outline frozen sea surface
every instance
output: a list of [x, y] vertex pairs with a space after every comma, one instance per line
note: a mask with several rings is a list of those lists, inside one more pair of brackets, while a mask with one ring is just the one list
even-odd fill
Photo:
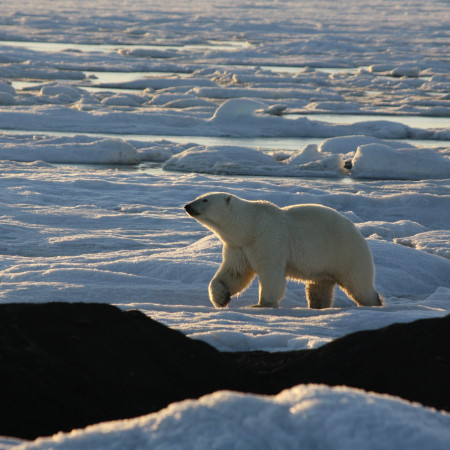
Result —
[[[256, 350], [277, 351], [316, 348], [350, 332], [450, 314], [450, 130], [448, 4], [435, 0], [424, 3], [344, 0], [338, 9], [330, 0], [307, 2], [257, 0], [251, 3], [232, 0], [210, 2], [136, 1], [125, 4], [114, 0], [69, 4], [61, 0], [2, 4], [0, 23], [0, 130], [5, 130], [0, 136], [0, 302], [88, 301], [112, 303], [126, 309], [135, 308], [191, 337], [228, 351]], [[272, 398], [221, 392], [193, 401], [183, 402], [146, 417], [101, 425], [23, 444], [21, 448], [264, 448], [448, 448], [450, 415], [396, 399], [345, 388], [299, 386]], [[316, 203], [333, 207], [353, 220], [372, 248], [377, 272], [376, 286], [385, 299], [384, 308], [358, 308], [338, 289], [333, 308], [319, 311], [307, 309], [303, 285], [291, 282], [278, 310], [247, 309], [257, 298], [256, 282], [225, 310], [214, 309], [208, 300], [207, 287], [221, 260], [221, 242], [184, 213], [182, 205], [204, 192], [221, 190], [252, 200], [267, 199], [281, 206], [299, 203]], [[9, 448], [18, 443], [5, 440], [0, 445]]]

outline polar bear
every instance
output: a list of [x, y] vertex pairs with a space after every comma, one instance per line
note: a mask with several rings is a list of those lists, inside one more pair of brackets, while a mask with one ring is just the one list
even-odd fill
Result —
[[231, 297], [247, 288], [257, 274], [259, 281], [259, 298], [258, 307], [278, 307], [286, 289], [286, 277], [306, 283], [306, 295], [309, 308], [326, 308], [332, 306], [335, 283], [339, 285], [351, 299], [361, 306], [381, 306], [382, 302], [374, 287], [374, 266], [371, 252], [365, 240], [351, 221], [331, 208], [314, 204], [295, 205], [281, 208], [267, 201], [247, 201], [229, 193], [216, 192], [203, 195], [184, 206], [187, 213], [217, 235], [223, 244], [223, 262], [209, 285], [210, 300], [217, 307], [224, 307], [230, 302]]

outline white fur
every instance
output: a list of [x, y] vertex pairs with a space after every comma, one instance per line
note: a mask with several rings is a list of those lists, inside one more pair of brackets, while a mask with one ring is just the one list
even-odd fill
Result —
[[309, 307], [314, 308], [332, 307], [334, 287], [337, 283], [357, 305], [380, 306], [381, 300], [374, 288], [374, 265], [369, 247], [352, 222], [331, 208], [313, 204], [297, 205], [281, 208], [267, 201], [248, 201], [227, 193], [209, 193], [198, 198], [185, 206], [186, 211], [203, 225], [215, 233], [223, 243], [223, 262], [209, 285], [210, 300], [217, 307], [226, 306], [234, 295], [248, 287], [256, 274], [259, 279], [259, 301], [257, 307], [277, 307], [284, 296], [287, 277], [306, 283], [306, 294]]

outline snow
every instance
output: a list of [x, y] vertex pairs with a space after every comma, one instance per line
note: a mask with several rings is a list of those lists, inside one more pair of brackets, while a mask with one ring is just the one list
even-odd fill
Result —
[[[44, 162], [22, 163], [5, 161], [1, 165], [2, 192], [0, 229], [2, 234], [1, 297], [3, 302], [82, 301], [110, 302], [126, 309], [136, 308], [195, 339], [201, 339], [221, 350], [231, 351], [248, 350], [283, 351], [317, 347], [354, 331], [379, 328], [392, 323], [442, 316], [449, 313], [450, 287], [450, 262], [442, 251], [449, 248], [444, 238], [449, 218], [447, 180], [414, 181], [382, 181], [323, 179], [223, 177], [190, 173], [173, 173], [156, 169], [123, 171], [112, 168], [93, 168], [54, 166]], [[182, 205], [203, 192], [225, 188], [249, 199], [265, 198], [282, 205], [300, 202], [315, 202], [335, 207], [353, 220], [368, 239], [374, 255], [377, 273], [377, 286], [385, 300], [384, 308], [358, 308], [338, 290], [334, 308], [318, 311], [307, 309], [303, 286], [289, 282], [287, 294], [278, 310], [249, 310], [244, 307], [255, 302], [257, 288], [256, 283], [225, 310], [214, 309], [207, 298], [207, 286], [221, 259], [221, 243], [184, 213]], [[105, 424], [101, 429], [54, 437], [52, 444], [42, 443], [42, 448], [51, 448], [61, 440], [61, 445], [76, 448], [111, 446], [114, 440], [132, 446], [135, 439], [160, 439], [170, 447], [176, 437], [145, 427], [146, 419], [159, 424], [163, 417], [176, 417], [183, 429], [191, 429], [199, 420], [198, 416], [184, 415], [184, 405], [173, 405], [170, 411], [127, 422], [131, 435], [118, 424]], [[391, 398], [392, 415], [398, 418], [411, 414], [441, 417], [437, 422], [448, 420], [448, 414], [435, 412]], [[213, 417], [223, 417], [222, 408], [229, 407], [230, 398], [217, 394], [210, 402], [216, 403], [210, 416], [214, 428], [229, 423]], [[287, 408], [281, 422], [266, 422], [285, 431], [279, 438], [299, 439], [304, 433], [284, 427]], [[395, 243], [406, 239], [424, 242], [424, 233], [431, 233], [426, 251]], [[430, 430], [418, 431], [413, 440], [420, 443], [430, 432], [437, 441], [444, 436], [435, 424]], [[383, 445], [396, 447], [400, 435], [400, 431], [385, 438]], [[268, 413], [280, 410], [276, 400], [268, 398], [264, 400]], [[356, 431], [343, 427], [336, 413], [337, 426], [348, 440]], [[359, 393], [359, 398], [373, 409], [374, 395]], [[354, 395], [349, 389], [342, 396], [358, 411]], [[240, 398], [241, 403], [260, 401], [249, 395]], [[330, 403], [335, 402], [336, 391], [326, 390]], [[380, 428], [392, 420], [379, 414]], [[195, 432], [185, 436], [196, 448]], [[369, 433], [372, 426], [368, 420], [361, 429]], [[317, 390], [306, 388], [317, 403]], [[215, 434], [207, 435], [205, 449], [209, 445]], [[193, 402], [188, 410], [196, 411], [200, 406]], [[224, 430], [236, 430], [232, 421]], [[309, 412], [314, 415], [324, 414], [320, 409]], [[238, 431], [229, 432], [234, 436], [240, 442]], [[326, 439], [322, 434], [309, 439]]]
[[[348, 333], [424, 318], [440, 317], [450, 313], [450, 190], [450, 82], [446, 46], [449, 11], [444, 1], [432, 0], [426, 3], [346, 0], [337, 10], [329, 0], [312, 2], [276, 1], [173, 2], [135, 0], [125, 6], [116, 0], [69, 3], [59, 0], [3, 4], [0, 22], [0, 236], [0, 302], [89, 301], [114, 303], [125, 309], [136, 308], [169, 326], [226, 351], [259, 350], [280, 351], [316, 348]], [[102, 424], [32, 443], [22, 443], [23, 448], [197, 448], [381, 448], [444, 448], [449, 441], [449, 415], [396, 399], [344, 388], [301, 385], [272, 398], [223, 392], [169, 406], [166, 410], [137, 419]], [[265, 199], [282, 206], [299, 203], [317, 203], [332, 207], [353, 220], [372, 248], [377, 274], [377, 288], [384, 297], [384, 308], [358, 308], [338, 289], [333, 309], [307, 310], [303, 285], [289, 282], [285, 298], [277, 310], [246, 309], [257, 298], [257, 282], [222, 311], [212, 308], [206, 289], [221, 260], [221, 242], [184, 213], [183, 204], [208, 191], [228, 191], [250, 200]], [[9, 448], [18, 443], [0, 439], [0, 447]]]
[[372, 144], [359, 146], [352, 161], [353, 167], [353, 173], [357, 176], [369, 178], [442, 178], [446, 178], [450, 172], [450, 159], [445, 155], [438, 154], [429, 149], [420, 148], [418, 149], [394, 149], [388, 145]]
[[120, 139], [99, 139], [82, 136], [74, 136], [70, 138], [63, 137], [29, 136], [16, 136], [16, 137], [5, 135], [2, 140], [2, 146], [0, 149], [0, 158], [4, 160], [25, 161], [45, 160], [46, 162], [59, 163], [78, 163], [105, 164], [135, 164], [139, 163], [139, 159], [136, 149], [131, 145]]
[[[273, 397], [253, 396], [229, 392], [219, 392], [203, 397], [197, 401], [186, 401], [172, 405], [158, 413], [134, 420], [127, 420], [91, 426], [82, 432], [74, 431], [68, 435], [58, 434], [52, 440], [40, 439], [31, 445], [16, 447], [31, 449], [127, 448], [178, 449], [279, 449], [318, 448], [351, 449], [355, 448], [375, 449], [420, 448], [447, 449], [450, 436], [448, 427], [450, 420], [449, 416], [395, 399], [343, 387], [333, 388], [315, 385], [297, 387], [284, 391]], [[387, 436], [391, 436], [388, 443], [384, 443]]]

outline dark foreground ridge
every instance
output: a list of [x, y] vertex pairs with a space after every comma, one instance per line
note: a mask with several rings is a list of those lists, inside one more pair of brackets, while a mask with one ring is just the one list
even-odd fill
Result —
[[189, 339], [179, 332], [168, 328], [136, 311], [123, 311], [110, 305], [92, 304], [49, 303], [45, 304], [0, 304], [0, 435], [13, 436], [30, 439], [109, 420], [133, 417], [156, 411], [175, 401], [192, 398], [223, 389], [257, 393], [272, 394], [301, 383], [322, 383], [330, 385], [346, 385], [377, 392], [395, 395], [430, 406], [450, 411], [450, 354], [448, 347], [450, 332], [450, 317], [422, 320], [406, 324], [397, 324], [379, 330], [359, 332], [346, 336], [318, 349], [283, 353], [250, 352], [238, 353], [222, 353], [203, 342]]

